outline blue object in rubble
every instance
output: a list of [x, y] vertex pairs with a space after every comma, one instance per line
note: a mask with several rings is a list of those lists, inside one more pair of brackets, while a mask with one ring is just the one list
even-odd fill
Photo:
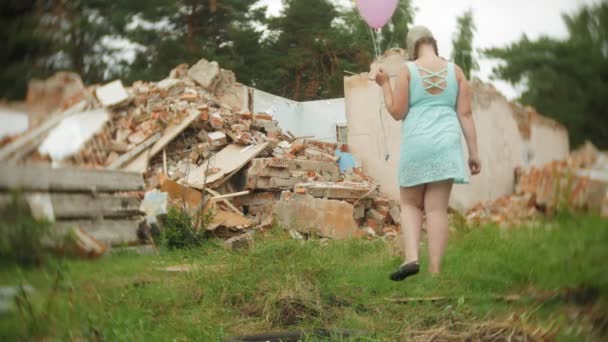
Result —
[[338, 158], [339, 156], [338, 162], [339, 168], [342, 173], [349, 171], [356, 167], [356, 163], [354, 157], [351, 153], [347, 152], [343, 152], [339, 150], [336, 150], [335, 154]]

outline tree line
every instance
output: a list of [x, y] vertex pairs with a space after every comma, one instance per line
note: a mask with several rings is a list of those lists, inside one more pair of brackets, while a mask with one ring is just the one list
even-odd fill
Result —
[[[358, 72], [367, 70], [374, 56], [369, 30], [353, 8], [339, 6], [328, 0], [284, 0], [284, 8], [278, 17], [266, 17], [266, 8], [260, 7], [257, 0], [48, 0], [8, 0], [1, 5], [4, 26], [0, 29], [3, 40], [8, 42], [7, 49], [1, 52], [5, 68], [0, 76], [0, 97], [23, 98], [29, 78], [47, 76], [58, 70], [74, 70], [89, 84], [120, 78], [126, 82], [138, 80], [159, 80], [167, 76], [172, 67], [182, 63], [193, 64], [201, 58], [218, 61], [223, 67], [234, 71], [241, 82], [280, 95], [297, 100], [307, 100], [342, 96], [342, 79], [344, 70]], [[383, 49], [401, 46], [413, 17], [413, 11], [409, 0], [402, 0], [391, 23], [382, 33]]]

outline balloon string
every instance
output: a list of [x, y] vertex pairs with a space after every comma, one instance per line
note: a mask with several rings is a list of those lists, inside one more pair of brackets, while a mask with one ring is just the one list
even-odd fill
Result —
[[[388, 149], [388, 144], [384, 122], [383, 116], [382, 114], [382, 110], [385, 105], [381, 94], [380, 93], [379, 106], [379, 118], [381, 126], [381, 133], [383, 138], [385, 157], [385, 161], [389, 161], [390, 155]], [[370, 34], [371, 34], [374, 51], [376, 57], [380, 57], [381, 52], [380, 41], [380, 29], [374, 32], [374, 31], [370, 26]]]
[[378, 43], [377, 38], [374, 33], [373, 29], [371, 27], [369, 28], [372, 41], [375, 56], [378, 57], [380, 56], [380, 51], [379, 53], [380, 48]]
[[382, 93], [380, 96], [379, 115], [379, 117], [381, 125], [381, 130], [383, 138], [384, 146], [385, 157], [385, 161], [388, 161], [390, 156], [389, 151], [388, 144], [385, 127], [382, 112], [382, 110], [385, 105], [385, 104], [382, 98]]
[[377, 29], [376, 31], [375, 29], [376, 43], [378, 52], [378, 56], [380, 56], [382, 52], [381, 49], [381, 34], [380, 36], [381, 29]]

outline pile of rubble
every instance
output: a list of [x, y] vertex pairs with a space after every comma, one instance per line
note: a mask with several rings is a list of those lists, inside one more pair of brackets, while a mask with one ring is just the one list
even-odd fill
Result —
[[[0, 149], [0, 159], [14, 163], [46, 162], [58, 167], [143, 173], [147, 190], [164, 193], [170, 205], [179, 205], [194, 213], [200, 210], [213, 210], [213, 220], [206, 228], [223, 237], [233, 237], [249, 230], [269, 227], [275, 218], [281, 224], [304, 233], [312, 233], [331, 238], [383, 234], [398, 230], [399, 206], [380, 197], [378, 186], [357, 167], [347, 146], [297, 137], [281, 129], [271, 115], [264, 113], [252, 113], [252, 96], [248, 88], [236, 82], [234, 74], [220, 68], [218, 64], [203, 59], [193, 66], [180, 65], [171, 71], [169, 77], [158, 82], [138, 81], [126, 89], [119, 80], [102, 86], [83, 87], [79, 83], [69, 88], [69, 96], [58, 95], [58, 90], [49, 93], [66, 101], [47, 101], [43, 82], [38, 81], [28, 98], [31, 102], [60, 103], [56, 114], [41, 121], [40, 125], [21, 136], [13, 138]], [[141, 205], [144, 211], [151, 206]], [[149, 198], [163, 198], [153, 194]], [[63, 83], [72, 78], [61, 78]], [[165, 211], [154, 208], [155, 213]]]
[[561, 161], [554, 161], [541, 167], [533, 167], [528, 170], [516, 169], [516, 184], [514, 193], [486, 203], [480, 203], [467, 212], [466, 216], [468, 223], [479, 224], [495, 223], [501, 225], [517, 225], [545, 216], [550, 216], [561, 210], [585, 210], [600, 214], [608, 217], [608, 153], [602, 153], [588, 141], [579, 149], [571, 153], [568, 159]]
[[[1, 140], [0, 161], [10, 166], [0, 178], [0, 199], [17, 183], [29, 191], [43, 192], [47, 218], [86, 230], [95, 238], [108, 244], [149, 242], [149, 236], [141, 223], [144, 214], [148, 223], [167, 211], [167, 206], [179, 206], [194, 215], [212, 212], [211, 220], [203, 227], [221, 238], [250, 237], [250, 232], [270, 227], [275, 222], [300, 234], [313, 234], [329, 238], [363, 237], [377, 235], [393, 237], [399, 229], [399, 204], [381, 197], [378, 185], [358, 167], [347, 145], [315, 140], [284, 131], [271, 114], [254, 112], [252, 90], [238, 83], [233, 73], [203, 59], [193, 66], [179, 65], [171, 71], [169, 77], [158, 82], [137, 81], [127, 88], [119, 80], [100, 86], [85, 87], [74, 73], [60, 73], [45, 81], [32, 81], [27, 98], [28, 111], [37, 115], [31, 120], [36, 126], [21, 135]], [[475, 224], [496, 223], [506, 225], [521, 223], [542, 215], [550, 215], [564, 206], [608, 212], [608, 157], [588, 143], [566, 161], [557, 161], [541, 167], [517, 171], [514, 193], [491, 202], [478, 204], [466, 214], [467, 222]], [[116, 183], [141, 181], [141, 186], [100, 190], [96, 177], [103, 183], [113, 179]], [[76, 182], [78, 191], [64, 191], [63, 187]], [[38, 190], [30, 187], [37, 182], [46, 181]], [[46, 167], [31, 167], [31, 163], [44, 163]], [[31, 202], [36, 202], [37, 194], [31, 196]]]

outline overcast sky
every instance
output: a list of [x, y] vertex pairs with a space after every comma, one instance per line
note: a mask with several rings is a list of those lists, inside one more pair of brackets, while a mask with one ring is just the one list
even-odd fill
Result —
[[[555, 37], [566, 37], [566, 29], [561, 18], [561, 13], [566, 12], [571, 13], [584, 4], [599, 2], [595, 0], [477, 0], [413, 0], [416, 11], [414, 24], [424, 25], [430, 28], [438, 41], [440, 54], [449, 58], [451, 54], [451, 39], [456, 27], [456, 17], [469, 8], [473, 8], [477, 31], [474, 43], [476, 49], [503, 45], [518, 40], [524, 33], [531, 38], [536, 38], [542, 35], [547, 35]], [[486, 82], [489, 78], [494, 61], [480, 60], [480, 70], [473, 74]], [[494, 85], [509, 98], [517, 97], [518, 90], [503, 82], [495, 81]], [[279, 13], [282, 7], [282, 0], [260, 0], [268, 6], [269, 15], [275, 15]], [[349, 4], [350, 0], [335, 0], [334, 3]]]

